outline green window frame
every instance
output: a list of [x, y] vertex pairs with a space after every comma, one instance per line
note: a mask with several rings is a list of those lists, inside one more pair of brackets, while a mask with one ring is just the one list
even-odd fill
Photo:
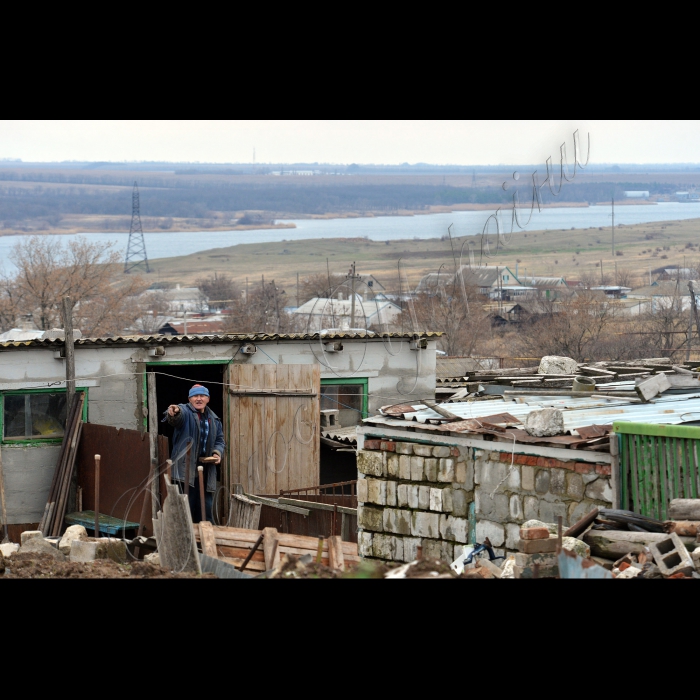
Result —
[[[0, 443], [4, 447], [26, 447], [62, 444], [63, 438], [34, 438], [22, 440], [5, 440], [5, 397], [10, 396], [40, 395], [43, 394], [66, 394], [66, 389], [62, 388], [60, 389], [33, 389], [10, 391], [4, 391], [0, 393]], [[87, 388], [78, 388], [76, 393], [84, 393], [86, 399], [83, 405], [83, 414], [82, 418], [83, 422], [88, 422], [88, 416], [89, 392]]]
[[368, 392], [369, 378], [349, 378], [347, 379], [341, 378], [335, 379], [321, 379], [321, 386], [363, 386], [362, 401], [362, 418], [363, 420], [369, 417], [368, 404]]

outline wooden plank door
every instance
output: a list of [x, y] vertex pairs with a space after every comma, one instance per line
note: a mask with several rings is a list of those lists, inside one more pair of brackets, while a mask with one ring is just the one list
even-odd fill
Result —
[[228, 412], [230, 443], [229, 484], [241, 483], [248, 494], [279, 494], [281, 490], [317, 486], [320, 480], [320, 365], [233, 365], [230, 369]]

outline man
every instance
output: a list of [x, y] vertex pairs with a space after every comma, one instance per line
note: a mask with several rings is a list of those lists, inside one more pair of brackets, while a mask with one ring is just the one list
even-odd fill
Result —
[[[177, 483], [184, 494], [188, 445], [192, 447], [189, 453], [189, 500], [193, 521], [197, 524], [205, 519], [213, 524], [213, 501], [217, 486], [217, 468], [221, 463], [225, 449], [222, 422], [208, 407], [210, 396], [209, 390], [201, 385], [196, 385], [189, 391], [189, 403], [169, 406], [166, 416], [167, 422], [174, 427], [173, 452], [175, 459], [173, 466], [173, 481]], [[201, 499], [198, 472], [198, 467], [201, 463], [204, 467], [204, 478], [206, 514], [201, 514]], [[209, 458], [213, 458], [213, 463], [201, 462]]]

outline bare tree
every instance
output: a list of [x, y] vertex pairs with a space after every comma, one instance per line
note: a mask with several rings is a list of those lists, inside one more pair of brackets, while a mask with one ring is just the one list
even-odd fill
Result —
[[292, 318], [284, 311], [287, 300], [286, 292], [276, 286], [275, 281], [252, 287], [247, 296], [247, 300], [242, 297], [240, 302], [231, 306], [228, 320], [226, 324], [226, 332], [233, 333], [287, 333], [292, 327]]
[[329, 274], [317, 274], [304, 277], [300, 279], [299, 292], [299, 304], [302, 305], [314, 298], [328, 298], [337, 288], [342, 286], [346, 281], [346, 277], [340, 274], [332, 273], [329, 278]]
[[200, 289], [207, 299], [209, 307], [212, 311], [217, 310], [221, 310], [235, 304], [239, 304], [241, 297], [241, 291], [238, 285], [234, 282], [230, 276], [224, 273], [220, 274], [215, 272], [213, 276], [199, 279], [195, 282], [196, 286]]

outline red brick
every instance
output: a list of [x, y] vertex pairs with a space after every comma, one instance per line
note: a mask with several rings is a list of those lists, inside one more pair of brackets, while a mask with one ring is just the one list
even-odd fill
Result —
[[530, 528], [528, 529], [520, 529], [520, 536], [521, 540], [526, 541], [550, 540], [550, 534], [548, 528]]
[[528, 461], [528, 457], [525, 455], [516, 455], [515, 458], [515, 463], [521, 465], [527, 465]]
[[574, 462], [561, 462], [561, 467], [559, 468], [570, 471], [574, 471], [575, 469], [576, 463]]
[[387, 441], [382, 441], [381, 444], [381, 449], [382, 451], [391, 452], [396, 452], [396, 444], [395, 442]]
[[538, 464], [538, 458], [534, 456], [528, 456], [526, 464], [529, 466], [536, 467]]
[[366, 440], [364, 444], [364, 451], [380, 451], [382, 448], [382, 441], [378, 440]]
[[595, 465], [586, 463], [576, 463], [575, 471], [580, 474], [590, 474], [595, 472]]
[[533, 554], [551, 554], [556, 553], [558, 545], [558, 539], [550, 537], [546, 541], [545, 539], [532, 541], [524, 540], [520, 540], [518, 547], [518, 550], [522, 553], [530, 555]]
[[461, 455], [460, 450], [457, 448], [452, 448], [451, 453], [452, 457], [457, 458], [459, 458]]
[[542, 457], [538, 457], [537, 460], [536, 466], [544, 468], [546, 468], [548, 460]]
[[612, 469], [610, 465], [596, 465], [596, 473], [597, 473], [604, 476], [611, 476], [612, 472]]

